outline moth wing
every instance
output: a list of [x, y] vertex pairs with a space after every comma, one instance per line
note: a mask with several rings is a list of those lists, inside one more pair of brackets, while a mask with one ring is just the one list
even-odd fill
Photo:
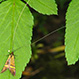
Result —
[[9, 67], [9, 63], [11, 56], [10, 54], [9, 56], [1, 72], [2, 73], [8, 69]]
[[9, 69], [13, 76], [15, 76], [16, 71], [15, 68], [14, 56], [13, 54], [10, 61], [10, 65]]
[[6, 68], [5, 65], [0, 73], [2, 73], [7, 70], [7, 66]]

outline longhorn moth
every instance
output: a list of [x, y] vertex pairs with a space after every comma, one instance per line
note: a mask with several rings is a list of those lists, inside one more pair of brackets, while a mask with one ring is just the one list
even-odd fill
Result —
[[15, 68], [14, 55], [13, 51], [9, 56], [1, 72], [2, 73], [8, 69], [9, 69], [12, 75], [15, 76], [16, 71]]

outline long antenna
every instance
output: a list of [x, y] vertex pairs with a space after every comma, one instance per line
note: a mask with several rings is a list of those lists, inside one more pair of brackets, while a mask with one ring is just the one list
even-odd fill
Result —
[[[32, 45], [40, 41], [54, 33], [66, 27], [64, 26], [61, 27], [53, 31], [48, 34], [37, 40], [30, 45]], [[25, 47], [25, 45], [22, 46], [18, 48], [11, 52], [14, 52], [19, 49], [23, 47]]]
[[66, 27], [64, 26], [61, 27], [55, 30], [44, 36], [36, 41], [32, 43], [32, 45], [40, 41], [45, 38], [58, 31]]
[[[32, 45], [40, 41], [54, 33], [66, 27], [64, 26], [61, 27], [53, 31], [48, 34], [37, 40], [30, 45]], [[18, 26], [19, 21], [22, 14], [26, 6], [30, 0], [28, 0], [22, 11], [22, 12], [21, 12], [16, 25], [14, 32], [13, 40], [14, 42], [14, 38], [15, 36], [16, 30]], [[13, 51], [11, 52], [13, 52], [25, 46], [26, 45], [22, 46]]]

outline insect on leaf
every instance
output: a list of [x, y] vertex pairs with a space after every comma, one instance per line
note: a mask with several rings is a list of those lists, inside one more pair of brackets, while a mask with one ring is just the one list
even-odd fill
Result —
[[[0, 79], [19, 79], [21, 77], [22, 73], [22, 70], [23, 72], [25, 68], [31, 57], [31, 41], [30, 43], [32, 34], [33, 21], [33, 17], [29, 9], [26, 5], [26, 4], [19, 0], [7, 0], [9, 1], [5, 1], [0, 4], [0, 61], [1, 59], [0, 64], [0, 72], [4, 66], [5, 63], [8, 57], [7, 56], [9, 53], [6, 51], [11, 50], [11, 51], [15, 50], [20, 47], [23, 46], [22, 48], [14, 52], [15, 60], [16, 75], [14, 76], [10, 73], [11, 69], [7, 70], [3, 73], [0, 73]], [[11, 61], [13, 64], [14, 59], [13, 61]], [[13, 55], [12, 56], [13, 58]]]
[[15, 76], [15, 71], [16, 73], [15, 68], [14, 56], [13, 51], [9, 56], [1, 72], [2, 73], [8, 69], [9, 69], [13, 76]]

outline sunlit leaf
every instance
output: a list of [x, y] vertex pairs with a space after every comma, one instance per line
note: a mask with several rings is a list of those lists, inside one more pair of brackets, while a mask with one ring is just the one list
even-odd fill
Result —
[[69, 6], [67, 11], [66, 18], [66, 29], [65, 42], [66, 48], [65, 48], [67, 63], [68, 61], [68, 65], [74, 64], [78, 61], [79, 57], [79, 1], [78, 0], [76, 1], [77, 0], [72, 0], [72, 1]]
[[31, 7], [40, 13], [49, 15], [52, 14], [57, 14], [57, 6], [55, 2], [55, 0], [27, 0], [29, 1], [25, 0]]
[[[3, 2], [0, 5], [0, 71], [2, 70], [3, 66], [4, 66], [9, 54], [12, 52], [9, 53], [8, 50], [12, 50], [10, 51], [14, 50], [12, 51], [17, 50], [14, 52], [15, 58], [15, 63], [16, 71], [16, 75], [15, 77], [11, 74], [9, 70], [5, 71], [4, 73], [0, 73], [0, 79], [19, 79], [21, 77], [22, 73], [22, 72], [25, 68], [25, 67], [29, 61], [31, 56], [31, 41], [30, 43], [32, 34], [33, 19], [32, 14], [31, 14], [29, 9], [28, 8], [24, 3], [19, 0], [20, 1], [16, 0], [11, 0]], [[20, 47], [22, 48], [19, 48]], [[20, 49], [17, 49], [18, 48]]]

